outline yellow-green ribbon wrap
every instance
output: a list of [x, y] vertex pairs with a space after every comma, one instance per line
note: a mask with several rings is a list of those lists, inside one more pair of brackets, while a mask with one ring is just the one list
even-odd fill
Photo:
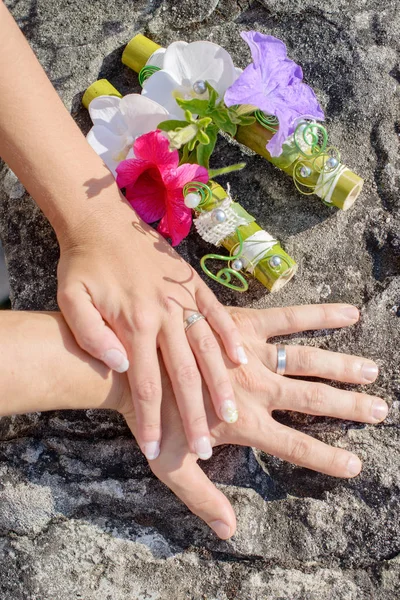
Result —
[[[295, 274], [297, 270], [297, 265], [293, 259], [283, 250], [278, 241], [263, 254], [263, 256], [258, 258], [254, 265], [250, 264], [247, 268], [252, 267], [252, 275], [266, 287], [269, 291], [274, 292], [283, 287]], [[242, 256], [243, 243], [258, 232], [264, 231], [254, 220], [254, 218], [246, 212], [244, 208], [239, 204], [241, 215], [247, 215], [250, 224], [239, 226], [236, 231], [224, 239], [220, 244], [230, 252], [229, 260], [233, 261]], [[201, 206], [201, 211], [210, 211], [219, 206], [227, 196], [227, 192], [216, 182], [211, 181], [208, 185], [211, 191], [211, 195]], [[220, 255], [212, 254], [202, 258], [203, 263], [202, 268], [205, 261], [212, 258], [217, 259], [221, 259]], [[221, 272], [212, 278], [219, 281], [218, 276]]]
[[[278, 157], [272, 157], [265, 147], [275, 133], [274, 124], [265, 126], [258, 121], [251, 125], [238, 127], [235, 139], [265, 158], [293, 178], [297, 189], [302, 193], [309, 195], [319, 192], [319, 195], [326, 204], [333, 205], [343, 210], [349, 209], [358, 197], [363, 187], [363, 179], [349, 169], [342, 167], [338, 173], [338, 177], [320, 175], [324, 165], [329, 159], [329, 153], [314, 162], [311, 155], [311, 164], [306, 164], [311, 171], [307, 177], [298, 177], [304, 158], [300, 152], [293, 151], [284, 153]], [[125, 64], [138, 73], [147, 65], [150, 58], [161, 47], [141, 34], [137, 34], [127, 45], [122, 59]], [[323, 200], [328, 194], [329, 202]]]

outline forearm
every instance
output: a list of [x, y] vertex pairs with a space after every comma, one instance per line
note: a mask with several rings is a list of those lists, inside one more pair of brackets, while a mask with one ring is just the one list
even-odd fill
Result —
[[59, 236], [77, 228], [90, 214], [100, 209], [114, 211], [121, 196], [112, 176], [102, 161], [92, 149], [66, 109], [9, 12], [0, 0], [0, 155], [16, 174], [49, 219]]
[[126, 376], [119, 375], [109, 370], [100, 362], [92, 358], [79, 348], [60, 313], [41, 313], [13, 312], [0, 312], [0, 329], [1, 333], [0, 354], [0, 416], [30, 412], [65, 409], [100, 408], [110, 408], [117, 409], [128, 389]]

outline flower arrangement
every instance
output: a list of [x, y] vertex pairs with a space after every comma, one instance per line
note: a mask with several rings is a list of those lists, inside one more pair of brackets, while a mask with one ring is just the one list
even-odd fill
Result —
[[[214, 180], [219, 175], [243, 168], [243, 163], [211, 170], [209, 164], [219, 133], [223, 132], [259, 153], [292, 177], [298, 190], [305, 194], [317, 194], [326, 204], [348, 209], [361, 191], [363, 181], [341, 163], [339, 151], [328, 144], [327, 132], [323, 125], [324, 113], [313, 90], [304, 83], [302, 68], [289, 58], [284, 43], [274, 37], [251, 31], [241, 35], [251, 50], [252, 62], [243, 70], [236, 68], [228, 52], [216, 44], [206, 41], [189, 42], [179, 41], [162, 48], [142, 35], [135, 36], [125, 48], [122, 61], [137, 72], [142, 89], [142, 94], [129, 94], [124, 97], [106, 80], [95, 82], [84, 94], [83, 103], [89, 110], [93, 123], [87, 139], [107, 165], [132, 206], [143, 220], [149, 223], [158, 222], [158, 231], [177, 245], [188, 235], [193, 222], [197, 232], [206, 242], [227, 248], [229, 255], [208, 254], [201, 259], [201, 266], [206, 274], [229, 288], [243, 292], [249, 287], [244, 272], [251, 273], [270, 290], [280, 289], [295, 274], [297, 266], [275, 239], [255, 223], [255, 219]], [[210, 259], [229, 263], [215, 274], [210, 269]]]
[[235, 67], [229, 54], [218, 45], [202, 41], [190, 43], [176, 42], [164, 49], [140, 34], [134, 37], [125, 48], [122, 59], [125, 64], [139, 73], [139, 79], [143, 87], [142, 94], [164, 106], [170, 112], [183, 118], [185, 109], [201, 118], [211, 117], [210, 129], [222, 130], [261, 155], [292, 177], [297, 188], [301, 193], [309, 195], [316, 194], [328, 205], [348, 210], [362, 190], [363, 180], [342, 164], [339, 151], [328, 144], [328, 135], [322, 123], [324, 114], [312, 89], [304, 83], [301, 67], [288, 58], [285, 43], [271, 36], [251, 31], [241, 34], [251, 49], [252, 61], [243, 71]]

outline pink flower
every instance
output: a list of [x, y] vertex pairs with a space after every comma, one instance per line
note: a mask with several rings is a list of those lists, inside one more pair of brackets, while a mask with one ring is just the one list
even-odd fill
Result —
[[192, 210], [184, 205], [183, 188], [186, 183], [193, 181], [207, 183], [209, 178], [207, 169], [196, 164], [184, 164], [179, 167], [179, 155], [177, 150], [170, 151], [168, 139], [158, 130], [143, 135], [137, 138], [133, 146], [135, 158], [124, 160], [116, 167], [118, 187], [126, 189], [126, 198], [140, 217], [148, 224], [160, 220], [158, 230], [163, 236], [171, 238], [173, 247], [177, 245], [189, 234], [192, 221]]

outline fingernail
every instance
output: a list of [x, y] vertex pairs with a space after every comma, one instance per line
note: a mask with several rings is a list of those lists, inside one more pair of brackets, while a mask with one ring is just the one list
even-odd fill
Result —
[[158, 441], [151, 441], [153, 442], [148, 442], [143, 445], [143, 452], [147, 459], [150, 460], [154, 460], [159, 456], [160, 452], [160, 445]]
[[237, 421], [238, 417], [238, 411], [235, 403], [231, 400], [228, 400], [224, 401], [221, 407], [221, 415], [223, 420], [228, 423], [234, 423]]
[[372, 406], [371, 414], [373, 418], [380, 422], [381, 421], [385, 419], [388, 413], [388, 406], [384, 401], [380, 400], [375, 400]]
[[357, 308], [353, 306], [345, 306], [340, 309], [340, 313], [344, 316], [350, 320], [355, 321], [353, 320], [358, 320], [359, 316], [359, 312]]
[[225, 539], [229, 538], [230, 536], [230, 526], [228, 525], [224, 522], [220, 520], [216, 520], [211, 522], [210, 521], [209, 525], [220, 538]]
[[111, 369], [119, 373], [125, 373], [129, 368], [129, 361], [122, 352], [116, 349], [113, 349], [106, 351], [102, 358], [103, 362]]
[[364, 379], [369, 382], [373, 382], [377, 378], [379, 370], [377, 366], [373, 363], [364, 363], [362, 366], [361, 370], [361, 374]]
[[212, 449], [209, 437], [203, 436], [195, 441], [194, 444], [195, 451], [200, 459], [205, 460], [209, 459], [212, 455]]
[[248, 359], [245, 351], [243, 346], [239, 346], [237, 349], [237, 355], [238, 361], [242, 364], [248, 364]]
[[347, 465], [348, 471], [351, 476], [355, 476], [358, 475], [361, 469], [361, 462], [358, 457], [353, 455], [349, 460]]

